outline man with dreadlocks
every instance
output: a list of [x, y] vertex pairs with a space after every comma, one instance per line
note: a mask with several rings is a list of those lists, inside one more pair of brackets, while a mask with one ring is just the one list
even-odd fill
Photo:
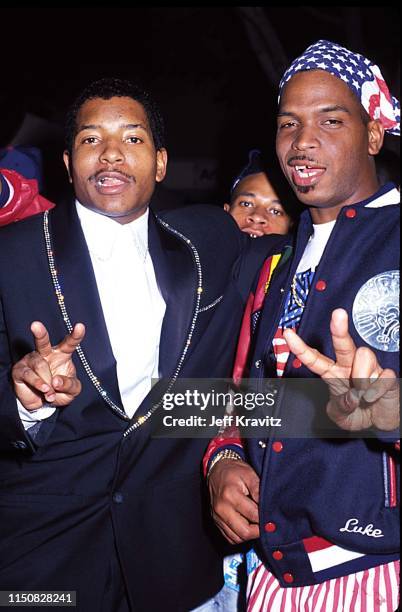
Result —
[[[204, 461], [216, 524], [231, 543], [258, 539], [258, 544], [248, 556], [248, 609], [256, 611], [333, 612], [365, 610], [391, 612], [398, 606], [399, 524], [396, 489], [398, 452], [399, 394], [396, 383], [399, 343], [399, 289], [398, 254], [399, 192], [392, 183], [379, 187], [374, 160], [383, 145], [384, 131], [399, 136], [400, 118], [399, 102], [391, 96], [378, 67], [369, 60], [334, 43], [320, 39], [295, 60], [284, 74], [280, 86], [277, 140], [277, 154], [284, 173], [297, 196], [309, 209], [302, 213], [294, 244], [284, 238], [283, 249], [267, 259], [248, 302], [238, 349], [234, 375], [236, 381], [246, 374], [259, 381], [259, 391], [274, 383], [266, 378], [323, 378], [328, 384], [328, 394], [324, 401], [308, 393], [291, 395], [288, 388], [279, 388], [274, 415], [293, 425], [293, 437], [266, 429], [259, 439], [227, 431], [211, 443]], [[317, 417], [325, 428], [335, 421], [334, 436], [317, 435], [315, 425]]]

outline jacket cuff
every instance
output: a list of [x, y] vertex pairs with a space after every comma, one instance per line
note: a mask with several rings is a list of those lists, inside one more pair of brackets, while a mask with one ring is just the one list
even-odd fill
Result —
[[33, 442], [28, 432], [26, 432], [19, 416], [16, 398], [8, 379], [8, 373], [6, 372], [0, 376], [0, 450], [7, 452], [13, 451], [21, 453], [32, 453], [36, 451], [36, 446]]

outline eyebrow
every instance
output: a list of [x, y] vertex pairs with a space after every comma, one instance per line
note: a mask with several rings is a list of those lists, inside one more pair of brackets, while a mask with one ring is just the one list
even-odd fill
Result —
[[[236, 195], [236, 199], [239, 197], [258, 197], [255, 193], [251, 192], [241, 192]], [[270, 202], [273, 203], [271, 204], [276, 203], [282, 206], [281, 201], [278, 199], [274, 199]]]
[[[329, 106], [323, 107], [318, 109], [317, 113], [328, 113], [337, 111], [344, 112], [350, 115], [351, 114], [350, 110], [346, 107], [341, 105], [332, 105], [334, 106]], [[290, 117], [297, 116], [297, 112], [290, 112], [282, 111], [284, 112], [279, 112], [277, 115], [278, 118], [283, 117]]]
[[240, 193], [236, 194], [236, 197], [242, 196], [243, 197], [256, 197], [256, 194], [252, 192], [238, 192]]
[[[104, 127], [100, 124], [84, 124], [78, 128], [76, 134], [86, 130], [101, 129]], [[135, 124], [122, 124], [118, 127], [121, 129], [134, 129], [139, 128], [147, 132], [148, 132], [147, 128], [142, 124], [141, 123], [137, 123]]]

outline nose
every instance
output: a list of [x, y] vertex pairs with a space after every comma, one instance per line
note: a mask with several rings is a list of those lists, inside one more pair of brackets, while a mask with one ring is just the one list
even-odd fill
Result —
[[312, 126], [302, 126], [298, 129], [293, 141], [292, 146], [293, 149], [299, 151], [304, 151], [310, 149], [315, 149], [319, 144], [315, 130]]
[[263, 227], [267, 225], [267, 220], [264, 213], [261, 212], [257, 209], [253, 210], [251, 210], [247, 217], [247, 222], [251, 224], [258, 225], [262, 226]]
[[111, 140], [106, 141], [105, 145], [100, 155], [100, 162], [108, 164], [114, 164], [119, 163], [124, 161], [124, 154], [118, 142], [114, 140], [110, 139]]

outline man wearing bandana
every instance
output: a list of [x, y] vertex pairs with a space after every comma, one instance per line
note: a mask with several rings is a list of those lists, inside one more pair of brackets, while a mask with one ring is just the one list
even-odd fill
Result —
[[[399, 345], [399, 192], [392, 183], [379, 187], [375, 169], [375, 156], [383, 145], [384, 131], [399, 136], [400, 116], [399, 102], [391, 96], [378, 67], [369, 60], [332, 42], [319, 40], [292, 63], [280, 82], [277, 153], [284, 173], [300, 201], [309, 208], [302, 215], [294, 244], [284, 237], [283, 248], [267, 258], [249, 299], [242, 327], [234, 373], [236, 382], [246, 375], [257, 380], [257, 390], [273, 389], [277, 394], [273, 415], [292, 427], [293, 436], [268, 426], [259, 438], [231, 429], [212, 441], [204, 460], [215, 521], [226, 538], [234, 544], [257, 539], [256, 548], [247, 554], [248, 584], [248, 611], [392, 612], [398, 607], [399, 537], [398, 492], [398, 414], [399, 394], [396, 383]], [[308, 395], [295, 392], [272, 382], [272, 378], [296, 379], [320, 377], [327, 383], [329, 394], [324, 401]], [[337, 424], [333, 436], [316, 434], [315, 425], [318, 418], [322, 432], [330, 431], [330, 422]]]

